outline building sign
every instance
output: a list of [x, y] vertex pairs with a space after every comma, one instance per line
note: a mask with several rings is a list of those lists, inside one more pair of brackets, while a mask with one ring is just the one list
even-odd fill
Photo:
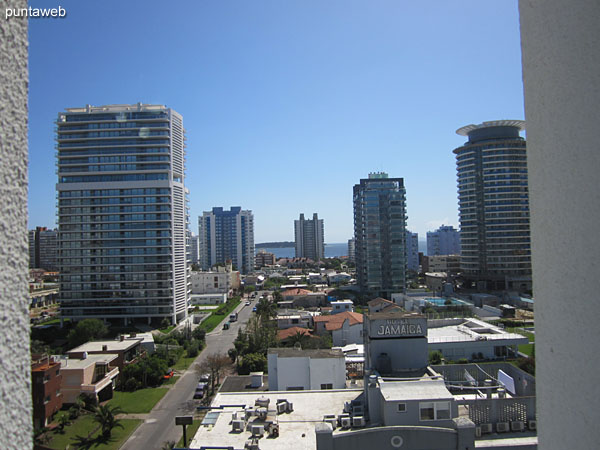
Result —
[[370, 337], [373, 338], [400, 337], [410, 337], [425, 336], [427, 332], [426, 319], [422, 318], [411, 318], [409, 319], [396, 319], [376, 320], [371, 322], [371, 330]]

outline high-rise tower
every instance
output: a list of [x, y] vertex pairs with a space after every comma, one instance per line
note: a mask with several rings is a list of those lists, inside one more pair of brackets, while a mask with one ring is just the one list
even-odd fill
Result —
[[61, 313], [63, 318], [82, 319], [86, 318], [121, 319], [125, 325], [136, 320], [159, 323], [166, 318], [175, 323], [186, 317], [188, 292], [185, 237], [187, 217], [184, 182], [185, 160], [183, 120], [178, 113], [164, 106], [138, 103], [134, 105], [109, 105], [96, 107], [70, 108], [58, 114], [57, 127], [58, 175], [58, 235]]
[[295, 243], [295, 257], [299, 257], [309, 258], [316, 261], [324, 257], [324, 224], [323, 219], [318, 219], [318, 214], [314, 212], [312, 220], [304, 218], [304, 214], [300, 214], [299, 219], [294, 221]]
[[404, 183], [402, 178], [388, 178], [387, 173], [371, 173], [368, 179], [361, 179], [359, 184], [355, 185], [353, 191], [355, 246], [355, 254], [357, 270], [357, 280], [361, 290], [366, 291], [389, 298], [392, 293], [405, 292], [406, 256], [406, 212]]
[[526, 142], [519, 134], [525, 125], [521, 120], [501, 120], [466, 126], [457, 130], [457, 134], [468, 137], [468, 141], [462, 146], [455, 149], [457, 164], [461, 251], [461, 271], [467, 280], [477, 282], [480, 288], [516, 290], [524, 291], [531, 289], [531, 267], [528, 184]]
[[243, 210], [239, 207], [231, 207], [228, 212], [221, 207], [215, 207], [210, 211], [205, 211], [199, 219], [199, 242], [200, 264], [203, 270], [207, 270], [216, 264], [223, 264], [230, 260], [237, 270], [243, 273], [251, 273], [254, 269], [254, 231], [252, 210]]

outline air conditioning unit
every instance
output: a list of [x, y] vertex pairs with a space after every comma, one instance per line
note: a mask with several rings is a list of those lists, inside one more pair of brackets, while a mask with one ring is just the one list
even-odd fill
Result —
[[492, 424], [486, 423], [488, 424], [481, 424], [480, 426], [482, 434], [487, 434], [492, 433]]
[[507, 422], [498, 422], [496, 425], [496, 429], [498, 433], [506, 432], [510, 431], [509, 423]]
[[337, 420], [335, 415], [325, 415], [323, 418], [323, 422], [330, 423], [334, 431], [336, 429], [337, 425]]
[[235, 431], [243, 432], [245, 428], [245, 422], [241, 420], [233, 420], [232, 423], [232, 430]]
[[536, 431], [537, 427], [537, 421], [535, 420], [531, 420], [528, 422], [528, 426], [529, 430], [534, 431]]
[[354, 405], [352, 408], [352, 413], [355, 415], [361, 415], [364, 413], [363, 406], [364, 405]]
[[267, 428], [267, 433], [268, 431], [269, 436], [274, 438], [279, 436], [279, 424], [271, 423], [270, 423]]
[[342, 417], [340, 420], [341, 428], [343, 429], [347, 429], [351, 427], [351, 418], [349, 417]]
[[291, 402], [287, 402], [287, 409], [288, 413], [289, 413], [293, 412], [294, 408], [293, 410], [293, 403]]
[[352, 418], [352, 426], [355, 427], [364, 427], [365, 425], [365, 420], [363, 416], [356, 416]]
[[260, 450], [259, 447], [259, 442], [257, 438], [252, 438], [252, 439], [245, 442], [244, 450]]
[[482, 434], [482, 431], [480, 426], [477, 426], [475, 429], [475, 436], [476, 438], [480, 438]]
[[510, 425], [511, 425], [511, 430], [514, 431], [523, 431], [525, 427], [523, 421], [512, 421]]
[[252, 436], [255, 437], [262, 437], [264, 434], [264, 426], [262, 425], [252, 425], [251, 430]]
[[287, 402], [282, 402], [284, 403], [278, 403], [276, 406], [277, 410], [277, 414], [281, 414], [286, 412], [287, 410]]

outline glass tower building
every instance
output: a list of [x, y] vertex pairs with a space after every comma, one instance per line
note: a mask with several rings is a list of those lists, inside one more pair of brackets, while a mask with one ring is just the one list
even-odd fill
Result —
[[231, 207], [228, 212], [221, 207], [215, 207], [210, 211], [205, 211], [199, 219], [199, 241], [200, 263], [203, 270], [208, 270], [216, 264], [224, 264], [228, 261], [232, 262], [236, 269], [245, 274], [253, 272], [254, 268], [254, 231], [252, 210], [243, 210], [239, 207]]
[[362, 291], [390, 298], [392, 293], [404, 292], [407, 260], [406, 237], [406, 212], [404, 183], [402, 178], [388, 178], [387, 173], [371, 173], [368, 179], [361, 179], [359, 184], [355, 185], [353, 191], [354, 215], [355, 250], [358, 283]]
[[125, 325], [134, 321], [159, 323], [166, 318], [175, 323], [186, 317], [189, 285], [186, 263], [186, 231], [188, 218], [184, 182], [185, 160], [183, 120], [178, 113], [164, 106], [140, 104], [133, 105], [88, 106], [81, 108], [69, 108], [59, 114], [57, 122], [58, 192], [58, 235], [61, 317], [78, 320], [86, 318], [117, 319]]
[[520, 135], [525, 126], [525, 122], [518, 120], [501, 120], [466, 126], [457, 130], [457, 134], [468, 137], [468, 141], [462, 146], [455, 149], [457, 165], [461, 252], [461, 271], [466, 280], [478, 283], [478, 287], [488, 289], [531, 290], [531, 266], [530, 229], [526, 142]]

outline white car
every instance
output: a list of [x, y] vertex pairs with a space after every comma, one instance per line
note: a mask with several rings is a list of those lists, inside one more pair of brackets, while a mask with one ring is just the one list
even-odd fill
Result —
[[251, 302], [250, 301], [246, 301], [245, 305], [248, 306], [252, 305], [251, 304]]

